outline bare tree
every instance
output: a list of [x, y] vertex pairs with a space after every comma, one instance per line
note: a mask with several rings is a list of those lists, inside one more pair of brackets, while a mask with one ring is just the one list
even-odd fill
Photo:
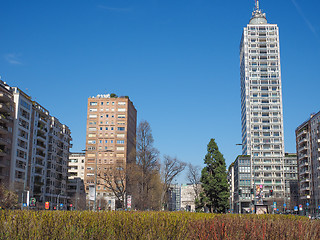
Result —
[[0, 186], [0, 207], [6, 209], [13, 209], [17, 207], [18, 202], [18, 198], [17, 194], [13, 191], [12, 191], [7, 188], [2, 184]]
[[194, 191], [195, 195], [195, 199], [199, 199], [200, 189], [200, 185], [201, 171], [201, 167], [199, 166], [192, 165], [190, 162], [188, 165], [188, 169], [187, 178], [188, 180], [193, 186]]
[[[158, 157], [159, 153], [157, 149], [153, 147], [154, 140], [152, 134], [151, 127], [147, 121], [140, 122], [137, 130], [136, 149], [136, 159], [135, 164], [132, 168], [131, 175], [131, 185], [135, 185], [132, 190], [133, 195], [133, 199], [135, 207], [141, 210], [155, 208], [155, 201], [160, 205], [160, 199], [159, 194], [156, 194], [157, 190], [159, 187], [160, 173], [159, 175], [160, 169], [159, 159]], [[159, 200], [157, 201], [157, 196]]]
[[164, 157], [163, 168], [163, 189], [161, 198], [161, 202], [164, 203], [166, 202], [166, 199], [165, 199], [168, 192], [169, 188], [176, 176], [184, 170], [186, 166], [186, 163], [181, 161], [176, 158], [173, 158], [169, 156], [165, 155]]
[[124, 209], [126, 201], [125, 200], [127, 187], [126, 189], [126, 183], [127, 173], [124, 164], [113, 164], [115, 165], [111, 165], [107, 168], [102, 171], [101, 169], [99, 173], [98, 174], [98, 178], [100, 182], [101, 186], [102, 185], [112, 192], [116, 198], [119, 202], [122, 209]]

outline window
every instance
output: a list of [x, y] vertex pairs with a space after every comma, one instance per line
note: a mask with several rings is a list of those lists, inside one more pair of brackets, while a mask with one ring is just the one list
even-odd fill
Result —
[[125, 118], [125, 115], [123, 115], [119, 114], [118, 117], [119, 118]]
[[97, 115], [90, 114], [89, 117], [90, 118], [97, 118]]
[[96, 112], [98, 110], [95, 108], [90, 108], [89, 111], [92, 112]]
[[97, 102], [90, 102], [91, 107], [92, 106], [96, 106], [97, 104]]
[[117, 130], [120, 131], [125, 131], [125, 127], [118, 127]]
[[90, 140], [89, 139], [88, 144], [95, 144], [97, 142], [94, 140]]
[[118, 112], [125, 112], [127, 110], [124, 108], [120, 108], [119, 107]]
[[105, 130], [108, 130], [108, 127], [106, 127]]
[[89, 127], [89, 129], [87, 130], [92, 131], [96, 131], [96, 128], [94, 127]]
[[124, 140], [117, 140], [117, 144], [124, 144]]
[[124, 147], [117, 147], [118, 152], [119, 151], [123, 151], [124, 149]]
[[21, 98], [20, 103], [21, 105], [27, 109], [30, 110], [30, 104], [29, 104], [23, 100]]
[[105, 140], [105, 143], [108, 143], [108, 140]]
[[118, 102], [118, 105], [125, 105], [127, 103], [123, 102]]

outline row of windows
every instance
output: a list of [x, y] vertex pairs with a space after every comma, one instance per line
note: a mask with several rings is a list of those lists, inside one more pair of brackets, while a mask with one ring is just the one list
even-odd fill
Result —
[[265, 112], [260, 112], [256, 111], [258, 112], [251, 112], [251, 115], [254, 116], [258, 117], [259, 116], [264, 117], [279, 116], [281, 115], [280, 112], [275, 112], [271, 113]]
[[[101, 144], [103, 143], [107, 144], [109, 141], [109, 143], [113, 143], [115, 141], [111, 140], [99, 140], [100, 145]], [[88, 140], [88, 144], [96, 144], [96, 140]], [[123, 144], [126, 142], [123, 140], [117, 140], [117, 144]]]
[[281, 122], [279, 118], [268, 119], [264, 119], [254, 118], [250, 120], [255, 123], [269, 123], [270, 120], [270, 123], [276, 123]]
[[[96, 112], [99, 110], [96, 108], [91, 108], [90, 107], [89, 112]], [[127, 110], [124, 108], [118, 108], [118, 112], [124, 112]], [[100, 111], [104, 111], [104, 108], [103, 110], [101, 107]], [[111, 109], [111, 111], [115, 111], [115, 109]], [[106, 110], [105, 111], [109, 111], [109, 109], [105, 109]]]
[[[88, 131], [95, 131], [98, 129], [95, 127], [90, 127], [89, 126]], [[125, 127], [117, 127], [117, 130], [120, 131], [125, 131]], [[114, 127], [110, 127], [110, 130], [114, 130]], [[105, 127], [105, 130], [109, 130], [109, 128], [107, 127]], [[98, 128], [101, 130], [103, 130], [103, 127]]]
[[[89, 114], [89, 118], [96, 118], [99, 117], [95, 114]], [[118, 119], [124, 119], [126, 116], [123, 114], [119, 114], [118, 117]], [[109, 114], [106, 114], [105, 117], [108, 118], [109, 118]], [[103, 118], [104, 116], [105, 115], [100, 115], [100, 118]], [[116, 115], [111, 115], [111, 118], [114, 118], [115, 116]]]
[[[98, 102], [90, 102], [90, 106], [97, 106], [98, 104]], [[125, 102], [118, 102], [118, 105], [124, 105], [127, 103]], [[106, 105], [109, 105], [111, 103], [109, 102], [105, 102]], [[100, 105], [104, 105], [104, 102], [100, 102]], [[112, 105], [115, 105], [115, 102], [111, 102]]]

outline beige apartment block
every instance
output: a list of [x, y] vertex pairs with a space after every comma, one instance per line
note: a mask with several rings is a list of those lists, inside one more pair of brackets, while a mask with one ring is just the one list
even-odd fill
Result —
[[[109, 176], [120, 168], [125, 170], [126, 165], [129, 161], [134, 153], [135, 148], [136, 126], [136, 122], [137, 112], [133, 104], [128, 97], [118, 97], [113, 94], [106, 94], [88, 98], [87, 115], [86, 140], [86, 150], [85, 173], [84, 177], [87, 196], [89, 194], [89, 190], [94, 188], [96, 171], [100, 175], [108, 174]], [[116, 199], [114, 195], [105, 185], [105, 181], [101, 178], [97, 176], [97, 199], [103, 199], [110, 203], [114, 203]], [[95, 169], [96, 163], [97, 165], [97, 169]]]
[[10, 88], [7, 84], [0, 80], [0, 184], [4, 184], [5, 186], [9, 186], [9, 177], [11, 160], [12, 138], [13, 121], [14, 109], [14, 104], [12, 92]]

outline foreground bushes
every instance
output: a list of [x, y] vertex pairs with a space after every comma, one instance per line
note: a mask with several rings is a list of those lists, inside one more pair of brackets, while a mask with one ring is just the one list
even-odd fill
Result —
[[37, 212], [31, 211], [0, 211], [0, 239], [273, 239], [320, 239], [320, 221], [311, 221], [306, 218], [290, 216], [270, 215], [257, 216], [253, 215], [222, 215], [187, 213], [147, 212], [103, 212], [97, 213], [85, 211], [86, 212], [42, 211]]

